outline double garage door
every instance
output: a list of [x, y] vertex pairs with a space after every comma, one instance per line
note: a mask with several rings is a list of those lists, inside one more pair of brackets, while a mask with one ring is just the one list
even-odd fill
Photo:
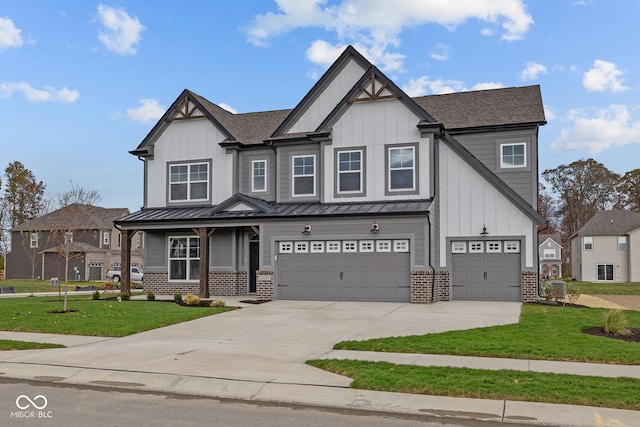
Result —
[[520, 241], [452, 241], [452, 300], [503, 301], [521, 301], [521, 264]]
[[345, 301], [379, 301], [410, 302], [410, 257], [409, 240], [333, 240], [331, 241], [319, 241], [279, 242], [277, 260], [277, 299]]

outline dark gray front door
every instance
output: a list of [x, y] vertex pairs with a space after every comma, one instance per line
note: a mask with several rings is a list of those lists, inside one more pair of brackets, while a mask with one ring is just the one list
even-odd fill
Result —
[[379, 301], [410, 302], [410, 253], [383, 252], [359, 252], [357, 253], [295, 253], [278, 255], [277, 299], [351, 301]]
[[521, 301], [521, 259], [519, 253], [462, 253], [460, 254], [452, 254], [452, 300]]
[[249, 244], [249, 292], [256, 292], [256, 272], [259, 268], [259, 241], [251, 241]]

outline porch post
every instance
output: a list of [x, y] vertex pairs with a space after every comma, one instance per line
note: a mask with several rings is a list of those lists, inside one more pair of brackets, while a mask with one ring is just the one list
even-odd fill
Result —
[[131, 250], [131, 239], [135, 231], [129, 230], [121, 230], [122, 239], [121, 256], [121, 282], [120, 286], [121, 292], [130, 292], [130, 288]]
[[209, 238], [213, 232], [206, 227], [200, 227], [198, 230], [198, 234], [200, 238], [200, 258], [199, 295], [200, 298], [209, 298], [209, 288], [208, 284], [209, 268], [209, 250], [210, 252]]

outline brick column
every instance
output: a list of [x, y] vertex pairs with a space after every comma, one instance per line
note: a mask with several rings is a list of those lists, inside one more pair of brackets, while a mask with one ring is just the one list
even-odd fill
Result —
[[430, 303], [432, 296], [432, 270], [411, 270], [410, 287], [411, 303]]
[[257, 270], [256, 273], [256, 295], [258, 300], [265, 301], [270, 301], [274, 300], [275, 289], [274, 288], [274, 272], [266, 270]]
[[536, 302], [538, 299], [538, 275], [536, 271], [530, 271], [522, 271], [521, 286], [521, 300], [523, 303], [530, 302]]

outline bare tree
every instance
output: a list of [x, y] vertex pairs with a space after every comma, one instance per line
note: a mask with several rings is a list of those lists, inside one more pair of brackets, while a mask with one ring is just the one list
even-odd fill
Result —
[[538, 188], [538, 201], [537, 205], [539, 214], [548, 221], [548, 226], [540, 225], [538, 227], [538, 231], [542, 234], [551, 234], [556, 233], [557, 225], [558, 222], [556, 202], [547, 190], [543, 183], [539, 183]]
[[60, 208], [75, 204], [86, 205], [95, 205], [102, 198], [97, 190], [87, 190], [82, 187], [75, 184], [71, 181], [71, 189], [63, 193], [56, 194], [54, 203]]

